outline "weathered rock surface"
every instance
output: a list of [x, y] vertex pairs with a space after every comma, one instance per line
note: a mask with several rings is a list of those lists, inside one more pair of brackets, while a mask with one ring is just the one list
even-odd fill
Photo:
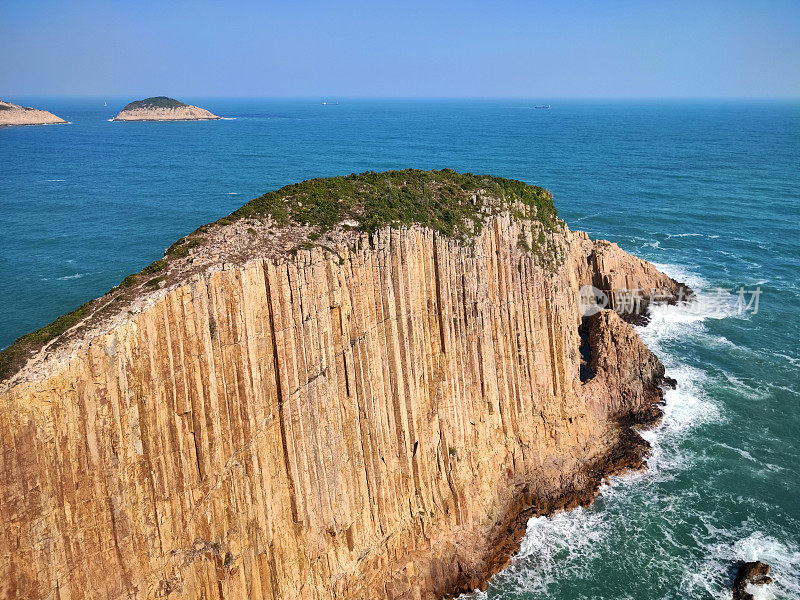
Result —
[[118, 121], [175, 121], [198, 120], [216, 120], [221, 118], [207, 110], [196, 106], [183, 103], [167, 97], [154, 97], [132, 102], [125, 106], [113, 120]]
[[63, 124], [68, 122], [47, 111], [28, 107], [21, 106], [0, 100], [0, 126], [25, 125]]
[[754, 595], [748, 590], [749, 586], [770, 584], [772, 580], [769, 576], [770, 566], [759, 561], [744, 562], [739, 568], [734, 582], [732, 588], [733, 596], [733, 600], [754, 600]]
[[594, 376], [581, 382], [578, 291], [582, 285], [676, 289], [676, 282], [618, 248], [566, 230], [553, 235], [561, 260], [545, 266], [517, 243], [531, 231], [506, 214], [491, 218], [470, 248], [421, 228], [383, 229], [354, 245], [298, 252], [294, 257], [253, 256], [236, 262], [217, 261], [122, 310], [108, 325], [29, 365], [0, 388], [0, 590], [2, 598], [124, 598], [359, 599], [436, 598], [481, 586], [509, 560], [530, 516], [590, 503], [602, 479], [614, 471], [640, 467], [647, 445], [629, 426], [657, 420], [663, 367], [619, 316], [606, 310], [585, 322]]

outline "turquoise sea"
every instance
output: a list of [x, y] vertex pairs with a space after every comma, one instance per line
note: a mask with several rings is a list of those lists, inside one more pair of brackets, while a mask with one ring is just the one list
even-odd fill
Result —
[[[800, 104], [792, 102], [473, 100], [342, 100], [338, 106], [323, 106], [319, 100], [181, 98], [234, 120], [179, 123], [117, 123], [107, 122], [129, 99], [105, 99], [8, 98], [12, 101], [49, 109], [72, 123], [68, 125], [0, 129], [0, 346], [99, 295], [155, 259], [178, 237], [227, 213], [262, 192], [305, 178], [371, 170], [447, 167], [520, 179], [552, 189], [560, 214], [571, 227], [617, 242], [624, 248], [655, 263], [699, 292], [701, 302], [681, 308], [659, 308], [641, 333], [679, 385], [667, 394], [666, 420], [648, 436], [655, 447], [648, 472], [613, 479], [592, 507], [530, 521], [520, 556], [478, 596], [494, 599], [724, 599], [737, 561], [759, 559], [772, 565], [775, 582], [763, 597], [800, 599], [800, 347], [797, 311], [800, 305]], [[738, 288], [760, 290], [759, 307], [738, 311]], [[532, 109], [543, 101], [552, 103], [551, 111]]]

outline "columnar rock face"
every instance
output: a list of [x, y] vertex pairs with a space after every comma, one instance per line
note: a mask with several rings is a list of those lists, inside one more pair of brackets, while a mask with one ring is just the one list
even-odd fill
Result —
[[630, 287], [675, 289], [674, 281], [615, 247], [566, 230], [552, 234], [558, 258], [547, 265], [518, 243], [532, 232], [505, 213], [489, 219], [473, 245], [462, 245], [420, 227], [383, 229], [348, 248], [300, 250], [294, 257], [252, 257], [241, 263], [219, 263], [165, 289], [154, 291], [106, 328], [73, 343], [68, 353], [30, 365], [0, 388], [0, 595], [5, 598], [365, 599], [434, 598], [480, 586], [505, 563], [528, 516], [589, 502], [604, 474], [636, 465], [644, 444], [627, 424], [652, 421], [664, 368], [618, 316], [608, 310], [586, 320], [594, 377], [580, 381], [578, 288], [601, 280]]
[[63, 124], [68, 122], [47, 111], [17, 105], [4, 101], [0, 101], [0, 126], [23, 125]]
[[118, 121], [174, 121], [197, 120], [216, 120], [221, 118], [202, 108], [184, 103], [166, 97], [154, 97], [128, 103], [113, 120]]

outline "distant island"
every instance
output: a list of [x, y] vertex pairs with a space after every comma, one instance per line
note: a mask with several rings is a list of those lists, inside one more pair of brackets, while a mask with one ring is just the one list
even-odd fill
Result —
[[113, 121], [177, 121], [200, 120], [214, 120], [222, 118], [205, 109], [163, 96], [158, 96], [132, 102], [123, 108]]
[[65, 124], [68, 122], [47, 111], [33, 108], [20, 106], [6, 101], [0, 101], [0, 126], [29, 125], [60, 124]]

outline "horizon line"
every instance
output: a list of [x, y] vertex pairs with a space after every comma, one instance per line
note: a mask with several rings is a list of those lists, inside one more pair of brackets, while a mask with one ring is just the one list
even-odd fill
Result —
[[[508, 100], [557, 101], [591, 100], [604, 101], [644, 100], [663, 101], [783, 101], [800, 101], [800, 95], [794, 96], [626, 96], [537, 96], [519, 95], [477, 96], [461, 95], [457, 96], [435, 95], [337, 95], [333, 94], [307, 95], [253, 95], [247, 94], [225, 95], [183, 93], [169, 95], [171, 94], [162, 94], [174, 98], [187, 97], [223, 99], [300, 100], [327, 98], [333, 100]], [[33, 93], [0, 93], [0, 100], [13, 97], [66, 98], [84, 99], [109, 98], [154, 97], [140, 94], [109, 94]]]

